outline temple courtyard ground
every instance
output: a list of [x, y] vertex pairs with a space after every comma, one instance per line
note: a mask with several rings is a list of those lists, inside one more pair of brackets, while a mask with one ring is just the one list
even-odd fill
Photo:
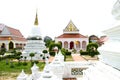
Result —
[[[74, 61], [83, 61], [94, 60], [98, 60], [97, 56], [91, 58], [90, 56], [80, 56], [80, 54], [71, 54], [73, 62]], [[17, 76], [21, 73], [9, 73], [9, 75], [5, 76], [0, 76], [0, 80], [16, 80]], [[51, 56], [49, 59], [49, 62], [52, 62], [54, 58], [54, 57]], [[82, 80], [82, 78], [78, 78], [80, 79], [76, 79], [78, 80]]]

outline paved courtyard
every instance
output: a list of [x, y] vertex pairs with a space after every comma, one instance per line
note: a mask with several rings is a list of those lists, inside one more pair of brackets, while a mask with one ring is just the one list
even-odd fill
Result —
[[87, 61], [81, 56], [79, 55], [81, 54], [71, 54], [74, 61]]

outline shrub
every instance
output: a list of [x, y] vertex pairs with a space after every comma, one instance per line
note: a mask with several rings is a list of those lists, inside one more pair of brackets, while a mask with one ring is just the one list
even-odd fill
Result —
[[27, 62], [23, 62], [23, 65], [26, 66], [27, 66]]
[[33, 62], [37, 64], [40, 62], [36, 60], [36, 61]]
[[88, 55], [89, 54], [88, 51], [80, 51], [80, 55]]
[[55, 52], [53, 51], [51, 51], [49, 52], [50, 56], [55, 56]]
[[66, 53], [66, 55], [71, 55], [71, 52], [68, 51], [64, 53]]
[[76, 53], [78, 51], [75, 49], [73, 49], [72, 52]]
[[44, 55], [40, 54], [40, 58], [41, 57]]

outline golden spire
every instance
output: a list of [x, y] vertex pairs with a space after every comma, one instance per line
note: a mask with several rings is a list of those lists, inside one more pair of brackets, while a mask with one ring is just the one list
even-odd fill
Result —
[[36, 11], [36, 15], [34, 25], [38, 26], [37, 25], [39, 24], [38, 21], [37, 9]]

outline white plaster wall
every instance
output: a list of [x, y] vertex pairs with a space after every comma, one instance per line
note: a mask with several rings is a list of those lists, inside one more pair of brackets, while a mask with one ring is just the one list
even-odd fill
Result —
[[[67, 41], [68, 43], [68, 47], [70, 46], [70, 42], [73, 41], [73, 42], [78, 41], [80, 42], [80, 49], [82, 49], [82, 41], [86, 41], [86, 46], [88, 43], [88, 38], [57, 38], [56, 37], [55, 42], [57, 42], [61, 41], [62, 43], [62, 47], [64, 47], [64, 42]], [[74, 47], [77, 47], [75, 45], [74, 43]], [[68, 48], [68, 49], [69, 49], [70, 48]]]

